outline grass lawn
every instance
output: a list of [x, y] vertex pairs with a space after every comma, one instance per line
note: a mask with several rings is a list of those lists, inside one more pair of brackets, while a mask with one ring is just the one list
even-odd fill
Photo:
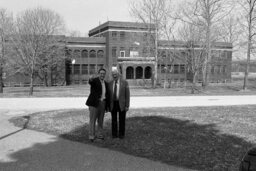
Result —
[[[111, 138], [111, 121], [110, 112], [105, 115], [105, 129], [106, 139], [103, 141], [96, 141], [92, 143], [88, 141], [88, 127], [89, 115], [88, 110], [65, 110], [51, 111], [32, 114], [27, 128], [45, 132], [75, 141], [92, 144], [96, 146], [107, 148], [129, 154], [146, 158], [181, 167], [205, 171], [215, 168], [232, 171], [237, 170], [242, 156], [247, 150], [256, 144], [256, 136], [255, 132], [256, 128], [256, 114], [255, 116], [256, 106], [251, 106], [238, 106], [216, 107], [189, 107], [136, 109], [132, 109], [127, 113], [126, 128], [126, 138], [122, 140]], [[22, 126], [26, 122], [23, 117], [10, 119], [15, 125]]]

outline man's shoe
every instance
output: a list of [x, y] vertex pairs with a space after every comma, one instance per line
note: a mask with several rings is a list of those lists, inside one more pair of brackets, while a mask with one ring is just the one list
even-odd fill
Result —
[[94, 142], [95, 137], [93, 136], [89, 136], [89, 140], [92, 142]]
[[119, 136], [119, 139], [124, 139], [124, 136]]

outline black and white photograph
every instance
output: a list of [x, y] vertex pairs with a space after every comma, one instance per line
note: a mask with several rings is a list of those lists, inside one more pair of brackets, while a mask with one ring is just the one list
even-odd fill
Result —
[[0, 0], [0, 171], [171, 171], [256, 171], [256, 0]]

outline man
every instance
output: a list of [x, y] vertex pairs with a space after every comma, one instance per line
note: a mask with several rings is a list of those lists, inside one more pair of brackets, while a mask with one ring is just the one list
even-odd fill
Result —
[[[125, 127], [126, 113], [129, 109], [130, 103], [130, 93], [129, 86], [127, 81], [122, 79], [116, 67], [112, 69], [112, 74], [113, 80], [109, 83], [110, 93], [110, 108], [112, 119], [112, 137], [114, 138], [118, 138], [123, 139], [125, 136]], [[119, 116], [119, 123], [118, 125], [117, 116]], [[119, 128], [118, 130], [118, 126], [119, 124]]]
[[[109, 95], [109, 90], [107, 82], [104, 79], [106, 74], [106, 70], [102, 68], [98, 70], [98, 76], [93, 76], [89, 79], [90, 89], [90, 93], [85, 105], [89, 106], [90, 117], [89, 126], [89, 139], [92, 143], [96, 138], [104, 140], [103, 131], [103, 127], [104, 117], [105, 111], [107, 111]], [[95, 129], [96, 120], [97, 120], [98, 128], [98, 135], [96, 136]]]

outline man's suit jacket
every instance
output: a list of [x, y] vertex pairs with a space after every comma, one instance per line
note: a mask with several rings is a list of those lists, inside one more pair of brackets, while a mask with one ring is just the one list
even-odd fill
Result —
[[[90, 89], [90, 93], [86, 102], [86, 105], [89, 106], [97, 107], [99, 104], [102, 94], [102, 87], [101, 82], [99, 78], [100, 77], [96, 77], [96, 78], [89, 79]], [[106, 81], [104, 81], [106, 90], [106, 95], [105, 93], [106, 101], [106, 107], [110, 106], [109, 105], [108, 102], [109, 104], [109, 90], [108, 85]]]
[[[119, 103], [120, 109], [121, 111], [125, 111], [126, 106], [128, 109], [130, 105], [130, 93], [129, 86], [127, 81], [120, 78], [119, 81], [120, 81], [119, 86]], [[114, 92], [113, 87], [114, 81], [112, 81], [114, 80], [110, 81], [109, 85], [110, 99], [110, 109], [112, 112], [114, 104], [113, 100], [113, 96]]]

